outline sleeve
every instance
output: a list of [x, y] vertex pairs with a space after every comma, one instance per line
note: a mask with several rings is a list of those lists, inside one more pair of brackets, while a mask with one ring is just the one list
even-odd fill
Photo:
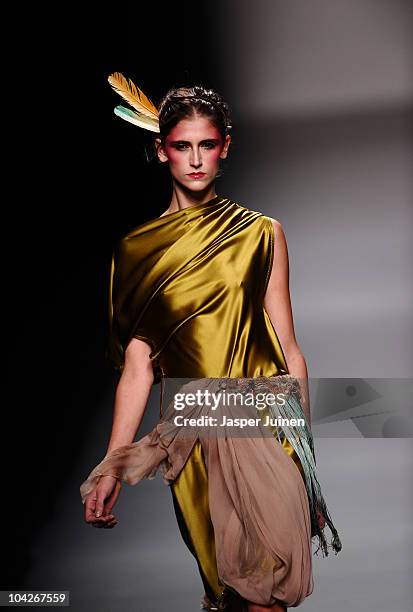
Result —
[[[155, 342], [145, 328], [144, 321], [137, 315], [142, 309], [142, 301], [139, 296], [138, 288], [142, 283], [136, 271], [136, 262], [129, 252], [125, 241], [121, 240], [113, 250], [110, 266], [109, 279], [108, 314], [108, 341], [106, 351], [106, 357], [114, 369], [121, 373], [124, 367], [124, 356], [126, 348], [131, 339], [135, 337], [148, 343], [151, 348], [151, 357], [154, 375], [154, 384], [160, 383], [162, 376], [161, 366], [158, 358], [152, 359], [152, 356], [155, 352]], [[140, 319], [138, 325], [136, 319]]]
[[117, 257], [117, 249], [114, 247], [112, 254], [110, 266], [109, 277], [108, 313], [108, 341], [105, 355], [115, 370], [122, 371], [124, 364], [124, 351], [120, 342], [119, 333], [117, 322], [114, 317], [114, 291], [115, 269]]

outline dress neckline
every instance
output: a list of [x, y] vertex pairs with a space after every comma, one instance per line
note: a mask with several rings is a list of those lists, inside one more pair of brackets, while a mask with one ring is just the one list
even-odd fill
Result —
[[169, 213], [160, 216], [155, 218], [154, 220], [159, 219], [161, 219], [182, 213], [186, 213], [190, 211], [195, 209], [197, 210], [202, 207], [206, 206], [210, 206], [214, 204], [216, 200], [217, 201], [223, 199], [221, 200], [225, 199], [220, 197], [222, 196], [217, 195], [215, 196], [209, 200], [203, 203], [197, 204]]
[[133, 228], [124, 238], [131, 238], [137, 231], [147, 227], [165, 223], [169, 220], [172, 220], [178, 218], [183, 215], [190, 215], [194, 212], [202, 211], [205, 207], [209, 209], [222, 204], [224, 201], [229, 202], [229, 199], [218, 195], [216, 195], [208, 201], [181, 209], [168, 214], [150, 219], [143, 223]]

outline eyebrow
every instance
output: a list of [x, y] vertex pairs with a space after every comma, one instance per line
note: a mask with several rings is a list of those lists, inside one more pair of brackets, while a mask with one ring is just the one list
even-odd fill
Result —
[[[170, 144], [186, 144], [190, 145], [191, 143], [190, 141], [182, 140], [177, 140], [173, 141], [170, 141]], [[215, 138], [208, 138], [201, 141], [200, 142], [200, 143], [209, 142], [219, 143], [219, 140]]]

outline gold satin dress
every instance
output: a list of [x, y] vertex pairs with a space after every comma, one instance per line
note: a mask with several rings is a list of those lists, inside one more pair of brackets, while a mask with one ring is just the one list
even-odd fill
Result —
[[[125, 348], [133, 337], [149, 343], [156, 383], [167, 377], [186, 378], [221, 377], [271, 377], [289, 373], [280, 342], [263, 304], [274, 256], [274, 233], [271, 218], [218, 195], [207, 202], [148, 221], [130, 231], [118, 244], [113, 254], [110, 290], [110, 342], [108, 355], [117, 369], [123, 370]], [[206, 593], [211, 600], [217, 600], [224, 588], [217, 571], [216, 543], [208, 496], [208, 471], [199, 439], [175, 481], [171, 485], [174, 509], [183, 539], [196, 559]], [[309, 575], [309, 561], [306, 555], [306, 574], [292, 596], [291, 604], [301, 601], [312, 589], [312, 579]], [[292, 458], [302, 475], [302, 466], [293, 448], [285, 437], [282, 443], [283, 451]], [[302, 543], [307, 538], [308, 523], [303, 528]]]

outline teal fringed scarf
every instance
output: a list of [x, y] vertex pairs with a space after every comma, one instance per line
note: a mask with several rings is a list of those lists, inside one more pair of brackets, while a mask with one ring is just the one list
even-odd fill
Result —
[[[321, 549], [324, 556], [328, 556], [328, 549], [332, 548], [336, 555], [342, 548], [342, 544], [329, 512], [321, 491], [321, 487], [316, 474], [316, 462], [314, 448], [313, 436], [308, 426], [301, 404], [301, 393], [299, 380], [288, 374], [270, 378], [260, 377], [250, 380], [250, 386], [256, 393], [285, 393], [285, 405], [276, 405], [266, 404], [271, 418], [303, 419], [305, 424], [295, 426], [277, 425], [277, 437], [280, 442], [283, 434], [286, 437], [299, 457], [305, 476], [305, 484], [308, 496], [311, 516], [312, 537], [318, 538], [319, 544], [315, 554]], [[323, 516], [332, 533], [331, 545], [329, 546], [319, 523], [317, 515], [317, 508]]]

